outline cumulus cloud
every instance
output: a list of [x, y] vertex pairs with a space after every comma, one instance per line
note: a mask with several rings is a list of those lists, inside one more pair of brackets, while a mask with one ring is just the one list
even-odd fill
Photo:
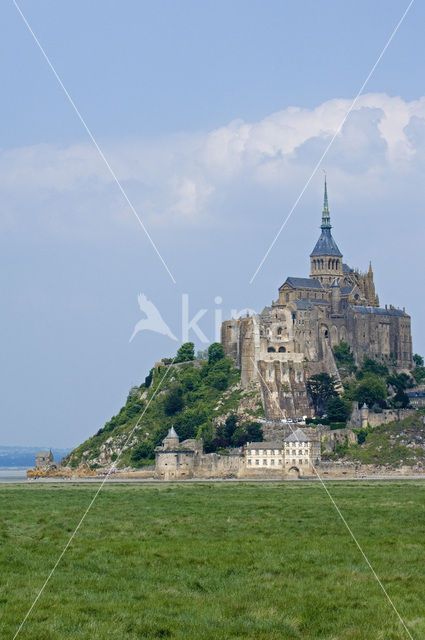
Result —
[[[240, 186], [240, 198], [250, 198], [250, 189], [283, 189], [295, 184], [301, 188], [350, 106], [350, 99], [332, 99], [312, 109], [291, 107], [267, 116], [259, 122], [248, 123], [237, 120], [210, 132], [181, 134], [155, 140], [116, 141], [103, 143], [106, 156], [141, 217], [151, 226], [212, 224], [225, 210], [226, 195]], [[60, 148], [44, 144], [25, 148], [7, 149], [0, 152], [0, 192], [3, 204], [3, 225], [43, 225], [57, 233], [71, 228], [78, 234], [101, 228], [113, 230], [117, 226], [130, 227], [134, 222], [128, 207], [96, 150], [87, 142]], [[343, 191], [359, 189], [359, 176], [370, 192], [394, 185], [394, 176], [418, 176], [423, 172], [425, 156], [425, 97], [408, 102], [385, 94], [366, 94], [360, 98], [336, 139], [324, 163], [338, 175], [338, 183]]]

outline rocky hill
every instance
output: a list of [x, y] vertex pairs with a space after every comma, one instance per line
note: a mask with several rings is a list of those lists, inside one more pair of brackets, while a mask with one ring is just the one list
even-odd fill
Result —
[[[153, 463], [155, 447], [159, 445], [171, 426], [175, 427], [181, 439], [203, 437], [205, 451], [215, 451], [227, 446], [240, 446], [249, 439], [254, 440], [262, 436], [259, 421], [264, 415], [259, 386], [253, 384], [249, 389], [242, 389], [240, 382], [240, 371], [234, 367], [230, 359], [225, 358], [220, 344], [212, 344], [209, 349], [208, 360], [189, 360], [172, 364], [162, 364], [151, 370], [144, 383], [131, 389], [124, 405], [96, 434], [77, 447], [63, 460], [63, 464], [72, 468], [85, 467], [93, 470], [105, 467], [119, 458], [118, 467], [142, 467]], [[194, 356], [182, 346], [179, 351], [186, 358]]]
[[394, 469], [402, 467], [416, 467], [418, 471], [425, 469], [425, 410], [420, 410], [400, 421], [384, 424], [374, 428], [370, 427], [353, 430], [357, 437], [358, 442], [354, 444], [342, 440], [336, 447], [332, 454], [323, 456], [325, 460], [341, 460], [353, 462], [364, 465], [372, 465]]

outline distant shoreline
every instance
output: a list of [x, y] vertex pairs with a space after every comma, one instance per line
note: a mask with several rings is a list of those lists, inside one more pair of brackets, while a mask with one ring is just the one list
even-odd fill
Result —
[[[332, 477], [319, 479], [315, 477], [294, 478], [195, 478], [166, 480], [151, 478], [121, 478], [113, 477], [106, 480], [105, 484], [149, 484], [162, 485], [166, 484], [229, 483], [271, 483], [275, 484], [282, 483], [298, 484], [319, 483], [322, 481], [326, 484], [329, 482], [343, 482], [345, 483], [391, 481], [395, 482], [402, 481], [425, 481], [425, 474], [398, 475], [384, 475], [373, 474], [360, 477], [345, 478], [343, 477]], [[9, 484], [20, 484], [24, 483], [29, 485], [52, 484], [96, 484], [104, 482], [105, 478], [93, 477], [77, 478], [62, 478], [56, 477], [32, 479], [25, 478], [27, 477], [2, 479], [0, 472], [0, 483]]]

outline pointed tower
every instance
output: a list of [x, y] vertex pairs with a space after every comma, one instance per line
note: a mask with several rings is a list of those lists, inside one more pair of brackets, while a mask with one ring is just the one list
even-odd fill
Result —
[[331, 225], [328, 200], [326, 174], [325, 173], [324, 192], [324, 200], [322, 212], [321, 234], [310, 256], [310, 277], [319, 280], [325, 286], [330, 286], [335, 279], [343, 275], [343, 270], [342, 255], [332, 235], [331, 231], [332, 225]]
[[370, 261], [368, 272], [364, 275], [365, 291], [365, 295], [368, 306], [379, 306], [379, 299], [376, 293], [375, 289], [373, 272], [371, 263]]

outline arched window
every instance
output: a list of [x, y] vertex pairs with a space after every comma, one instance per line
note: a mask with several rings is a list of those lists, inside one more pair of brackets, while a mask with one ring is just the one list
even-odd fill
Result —
[[277, 335], [280, 336], [282, 333], [282, 329], [280, 326], [277, 331]]
[[339, 269], [339, 261], [337, 258], [336, 263], [336, 269]]
[[328, 261], [328, 269], [331, 269], [331, 262], [332, 262], [330, 258]]
[[268, 350], [266, 350], [270, 353], [275, 353], [275, 348], [273, 347], [268, 347]]
[[286, 348], [282, 346], [283, 347], [279, 347], [279, 352], [284, 353], [286, 352]]
[[323, 271], [324, 267], [324, 261], [325, 260], [321, 259], [321, 268]]

